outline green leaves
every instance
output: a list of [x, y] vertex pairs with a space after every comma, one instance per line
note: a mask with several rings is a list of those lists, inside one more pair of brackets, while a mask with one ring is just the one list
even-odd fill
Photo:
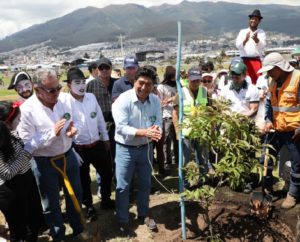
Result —
[[[185, 118], [191, 131], [189, 138], [198, 140], [202, 146], [218, 154], [219, 159], [217, 164], [213, 164], [216, 174], [214, 175], [228, 180], [228, 185], [234, 189], [241, 186], [245, 183], [246, 177], [250, 174], [253, 169], [257, 169], [259, 165], [258, 159], [256, 156], [262, 155], [262, 147], [259, 136], [259, 132], [254, 123], [254, 121], [243, 115], [231, 112], [228, 102], [222, 100], [214, 102], [213, 106], [202, 107], [204, 106], [196, 107], [193, 111], [193, 115]], [[182, 127], [188, 127], [183, 124]]]

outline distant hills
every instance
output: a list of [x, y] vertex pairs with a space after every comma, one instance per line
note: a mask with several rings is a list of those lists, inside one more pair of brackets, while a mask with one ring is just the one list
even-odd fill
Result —
[[220, 36], [227, 32], [237, 32], [248, 25], [248, 15], [256, 8], [260, 9], [264, 18], [260, 26], [265, 30], [284, 33], [295, 36], [300, 35], [300, 7], [281, 5], [247, 5], [222, 2], [213, 3], [211, 2], [194, 2], [184, 1], [177, 5], [172, 5], [164, 4], [160, 6], [147, 8], [136, 4], [113, 5], [103, 8], [99, 8], [89, 7], [77, 10], [62, 17], [51, 20], [41, 24], [35, 25], [11, 35], [0, 41], [0, 52], [7, 51], [46, 41], [53, 47], [74, 47], [80, 45], [113, 40], [117, 41], [117, 36], [121, 34], [126, 35], [130, 38], [149, 37], [155, 37], [159, 39], [170, 38], [176, 38], [177, 34], [177, 21], [182, 20], [184, 39], [189, 39], [198, 38], [205, 35]]

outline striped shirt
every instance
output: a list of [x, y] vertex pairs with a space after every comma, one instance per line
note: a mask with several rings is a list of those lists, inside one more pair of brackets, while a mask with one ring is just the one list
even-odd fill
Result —
[[0, 149], [0, 185], [4, 184], [7, 181], [13, 178], [17, 175], [19, 174], [23, 174], [28, 171], [31, 167], [30, 161], [31, 157], [30, 153], [24, 150], [22, 141], [20, 139], [15, 131], [11, 132], [12, 136], [12, 139], [11, 139], [14, 151], [14, 154], [6, 162], [4, 159], [4, 155]]

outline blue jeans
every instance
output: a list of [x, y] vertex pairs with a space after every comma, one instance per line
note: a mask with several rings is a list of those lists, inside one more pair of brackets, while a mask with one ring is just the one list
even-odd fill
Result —
[[[52, 157], [34, 157], [35, 162], [33, 164], [32, 169], [40, 192], [45, 219], [50, 229], [50, 234], [53, 238], [54, 241], [60, 241], [64, 239], [65, 235], [65, 228], [60, 206], [59, 201], [59, 197], [60, 185], [63, 181], [61, 176], [51, 164], [50, 159]], [[79, 169], [78, 163], [72, 150], [70, 150], [65, 154], [67, 162], [66, 172], [76, 196], [80, 204], [82, 199], [82, 192], [80, 180]], [[68, 219], [75, 235], [83, 231], [83, 227], [81, 223], [79, 214], [77, 213], [65, 187], [63, 185], [66, 202], [66, 208]], [[63, 167], [63, 160], [57, 160], [56, 163], [62, 170]]]
[[124, 223], [128, 223], [129, 219], [129, 193], [131, 181], [135, 170], [137, 172], [138, 184], [137, 206], [138, 216], [147, 216], [149, 207], [149, 197], [151, 186], [151, 167], [149, 163], [153, 161], [153, 149], [152, 144], [147, 145], [140, 148], [130, 147], [126, 147], [116, 143], [116, 155], [115, 159], [116, 165], [116, 177], [117, 181], [116, 194], [116, 213], [118, 222]]
[[191, 160], [191, 156], [192, 152], [195, 152], [195, 160], [197, 164], [203, 168], [205, 172], [208, 171], [208, 151], [200, 145], [198, 141], [184, 138], [182, 139], [183, 145], [183, 161], [185, 166]]
[[[273, 134], [271, 132], [270, 134], [266, 136], [265, 143], [269, 144], [273, 146], [275, 150], [271, 149], [269, 149], [270, 154], [274, 156], [276, 158], [281, 149], [284, 144], [288, 150], [291, 157], [291, 174], [290, 181], [289, 194], [294, 197], [299, 198], [300, 196], [300, 142], [298, 141], [296, 142], [292, 141], [292, 137], [294, 134], [294, 132], [277, 132]], [[272, 170], [273, 166], [273, 160], [269, 158], [268, 167], [268, 172], [269, 174]], [[263, 155], [260, 161], [263, 163], [264, 157]]]

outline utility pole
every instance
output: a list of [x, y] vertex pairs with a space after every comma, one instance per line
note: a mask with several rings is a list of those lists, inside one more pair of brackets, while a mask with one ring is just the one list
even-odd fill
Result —
[[121, 55], [124, 59], [124, 55], [123, 42], [123, 38], [125, 38], [121, 33], [120, 36], [118, 38], [120, 43], [121, 49]]

